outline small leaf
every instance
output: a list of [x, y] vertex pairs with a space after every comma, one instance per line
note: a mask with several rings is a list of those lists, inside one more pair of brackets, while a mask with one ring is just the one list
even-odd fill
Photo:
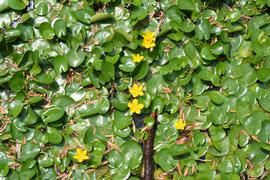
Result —
[[204, 59], [209, 60], [215, 60], [216, 58], [216, 57], [212, 55], [208, 48], [204, 47], [203, 47], [201, 51], [201, 55]]
[[176, 166], [178, 161], [173, 159], [173, 158], [171, 154], [169, 149], [168, 148], [164, 148], [164, 149], [159, 150], [161, 151], [156, 152], [154, 156], [154, 160], [163, 170], [169, 172], [167, 171], [172, 171]]
[[54, 22], [53, 27], [56, 35], [60, 38], [64, 36], [66, 36], [66, 26], [67, 26], [65, 21], [62, 19], [58, 19]]
[[48, 3], [44, 2], [41, 2], [37, 4], [35, 9], [37, 14], [41, 16], [47, 15], [49, 11], [49, 7]]
[[52, 61], [55, 71], [59, 74], [63, 73], [61, 72], [66, 72], [68, 69], [68, 63], [66, 57], [67, 56], [57, 56], [53, 58]]
[[49, 127], [47, 128], [46, 137], [48, 141], [49, 142], [53, 144], [58, 144], [62, 142], [62, 138], [61, 131], [51, 127]]
[[138, 65], [132, 73], [134, 78], [139, 80], [144, 78], [147, 74], [149, 69], [149, 64], [146, 62], [142, 62], [142, 63]]
[[9, 171], [8, 160], [7, 155], [2, 152], [0, 152], [0, 176], [1, 176], [3, 177], [7, 175]]
[[91, 22], [94, 23], [100, 21], [107, 20], [108, 19], [112, 19], [113, 17], [113, 15], [112, 14], [98, 13], [96, 14], [91, 18]]
[[122, 129], [123, 129], [129, 126], [132, 122], [132, 118], [130, 114], [128, 112], [124, 113], [123, 113], [119, 111], [115, 111], [113, 114], [113, 120], [114, 118], [116, 128], [121, 130]]
[[187, 0], [179, 0], [178, 3], [180, 5], [179, 8], [183, 10], [188, 10], [192, 11], [196, 10], [195, 7], [195, 3], [194, 5], [193, 1]]
[[128, 168], [132, 170], [133, 169], [138, 168], [141, 163], [142, 157], [143, 155], [142, 150], [139, 144], [134, 141], [127, 141], [121, 146], [121, 150], [124, 160], [124, 162], [128, 164]]
[[51, 108], [50, 108], [46, 110], [42, 113], [42, 118], [45, 123], [48, 123], [53, 122], [59, 120], [62, 116], [63, 118], [64, 113], [65, 113], [63, 109], [58, 107], [53, 107]]
[[40, 148], [39, 145], [35, 144], [31, 142], [28, 142], [24, 145], [23, 145], [21, 153], [20, 161], [23, 162], [24, 162], [30, 159], [34, 159], [39, 153], [40, 152]]
[[83, 51], [79, 50], [80, 51], [76, 51], [73, 49], [71, 50], [66, 54], [66, 58], [68, 62], [68, 63], [70, 66], [75, 68], [76, 67], [77, 67], [83, 63], [85, 58], [85, 53], [84, 55]]
[[21, 112], [23, 108], [24, 105], [23, 104], [20, 100], [16, 99], [12, 101], [9, 106], [9, 110], [13, 117], [17, 117]]
[[50, 40], [54, 38], [55, 34], [54, 30], [53, 29], [50, 24], [51, 23], [46, 22], [42, 22], [44, 23], [40, 24], [40, 27], [39, 27], [41, 35], [46, 39]]
[[9, 82], [9, 86], [12, 91], [17, 92], [21, 91], [23, 89], [25, 84], [24, 80], [24, 76], [22, 71], [18, 71], [20, 72], [16, 72], [10, 80]]
[[27, 1], [23, 0], [7, 0], [8, 2], [8, 6], [15, 10], [21, 10], [25, 8], [28, 4], [28, 1], [26, 0]]
[[223, 103], [225, 98], [223, 94], [218, 91], [211, 91], [210, 94], [210, 98], [214, 103], [218, 104], [222, 104]]

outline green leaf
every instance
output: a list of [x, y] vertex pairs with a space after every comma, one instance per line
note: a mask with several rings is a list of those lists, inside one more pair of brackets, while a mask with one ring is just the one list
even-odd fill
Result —
[[101, 69], [102, 73], [102, 76], [107, 76], [111, 78], [113, 80], [115, 80], [115, 72], [114, 65], [109, 62], [104, 61], [103, 60]]
[[208, 48], [204, 47], [201, 49], [201, 54], [202, 58], [203, 58], [207, 60], [214, 60], [217, 58], [213, 55], [212, 55]]
[[165, 102], [164, 101], [161, 97], [157, 96], [155, 97], [154, 97], [152, 105], [151, 112], [156, 112], [157, 110], [158, 114], [161, 114], [165, 106]]
[[264, 116], [262, 113], [257, 113], [255, 112], [253, 113], [249, 116], [246, 118], [245, 119], [243, 123], [243, 126], [246, 132], [251, 135], [256, 135], [260, 132], [261, 128], [261, 124], [265, 117]]
[[24, 162], [30, 159], [34, 159], [39, 153], [40, 152], [40, 148], [39, 145], [35, 144], [31, 142], [28, 142], [24, 145], [23, 145], [21, 153], [20, 162]]
[[170, 147], [170, 152], [172, 156], [179, 156], [184, 155], [190, 152], [190, 148], [186, 145], [182, 144], [175, 144]]
[[121, 111], [123, 111], [127, 109], [127, 105], [129, 101], [128, 98], [129, 97], [125, 94], [120, 92], [119, 91], [116, 95], [111, 101], [112, 106], [116, 108]]
[[30, 125], [35, 124], [37, 122], [38, 118], [38, 117], [34, 111], [30, 108], [28, 108], [27, 111], [27, 116], [23, 119], [25, 120], [23, 120], [25, 124]]
[[[8, 8], [9, 7], [8, 2], [10, 1], [6, 0], [2, 0], [4, 1], [0, 1], [0, 12]], [[0, 40], [0, 42], [1, 42], [1, 41]]]
[[5, 34], [5, 40], [8, 42], [12, 42], [16, 40], [21, 34], [21, 31], [18, 29], [13, 28], [9, 28], [9, 29], [5, 31], [4, 36]]
[[177, 160], [174, 160], [171, 154], [169, 149], [168, 148], [164, 148], [164, 149], [159, 150], [161, 151], [156, 152], [154, 156], [154, 160], [163, 170], [169, 172], [167, 171], [172, 171], [177, 165]]
[[81, 22], [86, 24], [90, 24], [91, 20], [91, 16], [89, 12], [83, 9], [80, 9], [75, 12], [76, 14], [76, 18]]
[[126, 128], [127, 127], [131, 124], [132, 124], [132, 118], [129, 112], [123, 113], [119, 111], [115, 111], [113, 114], [113, 120], [114, 118], [116, 128], [121, 130], [122, 129]]
[[132, 74], [134, 78], [139, 80], [144, 78], [147, 74], [149, 69], [149, 64], [147, 62], [143, 62], [137, 66], [132, 73]]
[[147, 82], [147, 86], [146, 84], [147, 90], [150, 94], [157, 94], [155, 93], [160, 92], [164, 89], [161, 88], [166, 87], [166, 83], [163, 78], [160, 74], [157, 74], [153, 75]]
[[102, 127], [106, 126], [110, 121], [111, 123], [111, 118], [109, 116], [103, 115], [97, 115], [93, 117], [92, 117], [90, 121], [93, 126], [98, 127]]
[[57, 56], [53, 58], [52, 61], [54, 68], [55, 71], [59, 74], [63, 73], [61, 72], [66, 72], [68, 69], [68, 63], [66, 57], [67, 56]]
[[79, 50], [80, 51], [76, 51], [73, 49], [71, 50], [66, 54], [66, 58], [68, 62], [68, 63], [70, 66], [75, 68], [76, 67], [77, 67], [83, 63], [85, 58], [85, 53], [84, 55], [83, 51]]
[[21, 112], [24, 106], [22, 102], [23, 101], [21, 101], [17, 99], [13, 100], [9, 105], [9, 111], [13, 117], [17, 117]]
[[130, 57], [124, 57], [122, 58], [121, 59], [121, 64], [119, 65], [119, 69], [125, 72], [131, 72], [135, 69], [136, 65], [131, 59]]
[[267, 143], [270, 139], [270, 122], [268, 119], [262, 122], [262, 128], [258, 135], [258, 136], [260, 140], [261, 141], [265, 143]]
[[210, 94], [210, 98], [214, 103], [218, 104], [222, 104], [223, 103], [225, 98], [223, 94], [218, 91], [211, 91]]
[[259, 103], [260, 105], [265, 111], [270, 112], [270, 105], [269, 107], [270, 101], [270, 93], [267, 93], [266, 95], [259, 99]]
[[115, 173], [114, 175], [113, 173], [112, 180], [127, 179], [130, 175], [130, 170], [127, 168], [118, 168], [116, 172]]
[[187, 42], [189, 43], [185, 44], [184, 49], [184, 51], [186, 54], [191, 60], [191, 66], [192, 68], [196, 68], [199, 64], [202, 58], [201, 57], [197, 49], [192, 42]]
[[54, 80], [53, 77], [49, 74], [45, 73], [41, 73], [35, 77], [37, 77], [37, 82], [38, 82], [42, 84], [48, 84], [46, 85], [51, 84], [55, 81]]
[[123, 157], [121, 153], [115, 150], [112, 150], [108, 155], [108, 160], [110, 169], [111, 168], [119, 168], [119, 170], [122, 166], [124, 161], [123, 162]]
[[53, 165], [53, 161], [49, 156], [48, 154], [43, 154], [39, 157], [38, 161], [40, 166], [46, 168], [47, 167], [51, 167], [49, 166]]
[[36, 5], [36, 9], [35, 9], [37, 14], [41, 16], [47, 15], [49, 11], [49, 5], [45, 2], [41, 2]]
[[263, 82], [265, 82], [269, 80], [270, 78], [270, 68], [260, 68], [258, 71], [258, 79]]
[[110, 106], [110, 102], [107, 98], [103, 98], [105, 99], [100, 100], [97, 105], [97, 109], [98, 113], [103, 114], [104, 114], [109, 110]]
[[204, 19], [204, 20], [199, 21], [199, 22], [195, 27], [195, 32], [198, 39], [203, 40], [201, 39], [209, 40], [210, 36], [210, 26], [209, 21]]
[[58, 19], [54, 22], [53, 26], [55, 33], [57, 36], [57, 37], [62, 38], [60, 37], [66, 36], [66, 30], [67, 32], [66, 27], [67, 26], [65, 21], [62, 19]]
[[240, 47], [239, 52], [240, 57], [247, 58], [251, 56], [252, 56], [252, 47], [251, 42], [247, 41], [243, 41], [243, 42]]
[[131, 131], [131, 128], [129, 126], [123, 129], [117, 129], [115, 125], [113, 128], [114, 135], [117, 136], [118, 136], [122, 138], [126, 138], [130, 135]]
[[61, 131], [51, 127], [49, 127], [47, 128], [46, 137], [48, 141], [49, 142], [53, 144], [58, 144], [62, 142], [62, 138]]
[[250, 177], [257, 178], [261, 176], [263, 174], [264, 170], [264, 166], [262, 165], [258, 166], [254, 166], [251, 170], [250, 168], [250, 171], [247, 171], [250, 173], [248, 173]]
[[8, 0], [7, 3], [8, 1], [8, 6], [13, 9], [16, 10], [21, 10], [25, 8], [28, 4], [28, 0]]
[[55, 96], [52, 101], [52, 104], [59, 107], [63, 108], [63, 109], [67, 107], [73, 103], [74, 103], [74, 101], [70, 96], [66, 95], [57, 95], [59, 96]]
[[224, 88], [225, 92], [226, 93], [230, 95], [237, 93], [239, 89], [239, 85], [238, 81], [231, 79], [225, 79], [222, 84], [223, 88]]
[[124, 162], [128, 164], [128, 168], [132, 170], [133, 169], [138, 168], [141, 163], [142, 157], [143, 155], [142, 150], [139, 144], [134, 141], [127, 141], [121, 147], [120, 146], [124, 161]]
[[50, 40], [54, 38], [55, 34], [54, 30], [53, 29], [50, 24], [51, 23], [46, 22], [42, 22], [44, 23], [40, 24], [39, 28], [40, 30], [40, 32], [43, 38], [44, 37], [46, 39]]
[[0, 176], [4, 177], [5, 176], [8, 174], [9, 170], [8, 159], [6, 155], [7, 154], [5, 154], [2, 152], [0, 152]]
[[220, 141], [222, 140], [226, 137], [226, 133], [222, 127], [216, 126], [212, 126], [209, 128], [209, 132], [212, 140], [216, 141]]
[[56, 121], [63, 117], [63, 116], [65, 113], [63, 109], [59, 107], [52, 107], [46, 110], [42, 113], [42, 120], [46, 123], [48, 123]]
[[96, 105], [90, 104], [86, 105], [86, 104], [83, 105], [79, 107], [81, 108], [78, 108], [78, 112], [80, 115], [80, 117], [84, 117], [89, 116], [95, 114], [99, 113], [98, 112]]
[[150, 128], [154, 125], [155, 121], [153, 117], [146, 117], [144, 120], [144, 122], [145, 126], [146, 126]]
[[92, 143], [96, 138], [94, 130], [94, 128], [90, 126], [86, 131], [84, 135], [84, 142], [85, 144]]
[[100, 88], [100, 84], [97, 76], [96, 73], [95, 73], [92, 71], [89, 72], [89, 77], [91, 81], [91, 85], [92, 83], [96, 88]]
[[91, 22], [94, 23], [101, 21], [107, 20], [108, 19], [112, 19], [113, 17], [113, 15], [111, 14], [102, 13], [98, 13], [96, 14], [91, 18]]
[[12, 91], [17, 92], [21, 91], [24, 87], [25, 83], [24, 80], [24, 76], [22, 71], [18, 71], [20, 72], [16, 72], [10, 80], [9, 83], [9, 87]]
[[237, 10], [236, 11], [232, 11], [229, 15], [229, 17], [232, 23], [233, 22], [237, 22], [241, 17], [241, 11]]
[[196, 10], [195, 7], [195, 5], [193, 1], [187, 0], [179, 0], [178, 3], [180, 4], [179, 8], [183, 10], [188, 10], [192, 11]]
[[222, 159], [221, 163], [218, 165], [218, 169], [222, 172], [229, 173], [239, 173], [239, 172], [242, 168], [241, 162], [239, 158], [238, 157], [233, 155], [229, 155]]

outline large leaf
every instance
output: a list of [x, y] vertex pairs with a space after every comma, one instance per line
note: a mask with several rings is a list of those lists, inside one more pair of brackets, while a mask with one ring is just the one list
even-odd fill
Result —
[[177, 160], [174, 160], [174, 159], [171, 154], [169, 149], [167, 148], [163, 148], [165, 149], [162, 149], [156, 153], [155, 152], [154, 158], [155, 162], [164, 170], [167, 171], [171, 171], [175, 168], [177, 164]]
[[127, 163], [129, 169], [134, 169], [138, 167], [141, 163], [142, 157], [143, 155], [142, 150], [139, 144], [133, 141], [129, 141], [125, 143], [121, 146], [121, 151], [123, 156], [124, 162]]

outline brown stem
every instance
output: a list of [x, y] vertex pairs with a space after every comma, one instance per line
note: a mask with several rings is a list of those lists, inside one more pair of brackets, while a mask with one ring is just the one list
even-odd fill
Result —
[[148, 137], [148, 138], [144, 143], [144, 178], [142, 179], [147, 180], [153, 180], [154, 178], [154, 169], [153, 154], [154, 141], [156, 128], [157, 126], [157, 116], [156, 112], [154, 112], [150, 115], [154, 118], [155, 122], [152, 128], [147, 129]]

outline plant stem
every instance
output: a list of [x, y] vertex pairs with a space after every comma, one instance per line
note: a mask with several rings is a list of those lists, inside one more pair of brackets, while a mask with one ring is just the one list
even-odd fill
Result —
[[158, 113], [154, 112], [150, 115], [154, 118], [155, 122], [152, 128], [147, 129], [148, 137], [148, 138], [144, 143], [144, 178], [142, 179], [147, 180], [153, 180], [154, 178], [154, 168], [155, 170], [153, 159], [153, 149], [154, 145], [155, 133], [157, 126], [157, 114]]

